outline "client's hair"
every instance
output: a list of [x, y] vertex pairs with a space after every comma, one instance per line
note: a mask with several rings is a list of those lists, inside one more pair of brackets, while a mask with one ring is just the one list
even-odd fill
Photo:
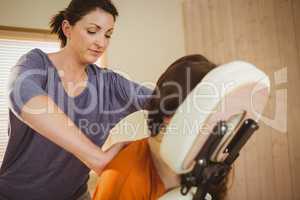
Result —
[[[206, 74], [216, 67], [216, 65], [208, 60], [208, 59], [201, 55], [196, 54], [194, 55], [189, 55], [181, 58], [177, 60], [168, 67], [166, 71], [162, 74], [157, 82], [156, 86], [151, 98], [148, 103], [146, 107], [149, 112], [148, 117], [148, 127], [150, 131], [152, 136], [157, 135], [160, 131], [160, 129], [164, 126], [163, 121], [164, 117], [169, 117], [173, 115], [176, 111], [176, 110], [189, 94], [203, 78]], [[227, 189], [226, 187], [227, 181], [227, 176], [221, 183], [212, 187], [209, 192], [212, 196], [213, 199], [222, 199], [225, 197]]]
[[173, 115], [176, 111], [178, 107], [185, 99], [189, 93], [190, 93], [209, 71], [210, 71], [217, 66], [201, 55], [196, 54], [192, 55], [185, 56], [177, 60], [168, 67], [166, 71], [162, 74], [157, 82], [156, 86], [151, 98], [148, 103], [146, 107], [149, 112], [148, 117], [148, 126], [150, 131], [153, 136], [159, 133], [161, 126], [163, 126], [163, 121], [164, 117], [169, 117]]

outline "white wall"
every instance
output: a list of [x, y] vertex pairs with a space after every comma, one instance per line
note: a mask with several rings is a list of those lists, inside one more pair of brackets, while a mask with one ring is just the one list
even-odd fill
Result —
[[48, 29], [48, 24], [50, 20], [51, 16], [53, 16], [58, 11], [63, 9], [67, 6], [70, 1], [68, 0], [0, 0], [0, 25], [2, 26], [25, 27], [25, 28]]
[[176, 59], [185, 54], [184, 43], [182, 9], [180, 0], [114, 0], [115, 3], [119, 10], [120, 15], [117, 21], [116, 29], [113, 35], [110, 47], [108, 53], [108, 65], [127, 73], [135, 80], [140, 81], [156, 81], [160, 74]]
[[[116, 69], [129, 74], [130, 78], [139, 82], [150, 81], [156, 81], [159, 76], [169, 64], [179, 57], [183, 55], [185, 51], [184, 46], [183, 24], [182, 15], [181, 0], [114, 0], [121, 16], [117, 19], [116, 29], [111, 41], [111, 45], [108, 51], [108, 64], [111, 68]], [[48, 29], [48, 25], [50, 17], [67, 6], [70, 0], [26, 0], [22, 1], [18, 0], [0, 0], [0, 26], [7, 26], [31, 28]]]

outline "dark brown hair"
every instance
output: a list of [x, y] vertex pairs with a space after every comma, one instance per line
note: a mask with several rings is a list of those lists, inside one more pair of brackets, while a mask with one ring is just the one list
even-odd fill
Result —
[[63, 10], [54, 16], [52, 18], [50, 22], [51, 33], [53, 33], [57, 34], [59, 39], [61, 43], [61, 47], [64, 47], [66, 45], [67, 39], [62, 30], [61, 27], [63, 20], [68, 20], [71, 25], [75, 25], [79, 20], [90, 12], [96, 10], [96, 9], [100, 9], [109, 13], [113, 16], [114, 20], [116, 20], [116, 17], [119, 15], [117, 10], [113, 3], [109, 0], [72, 0], [66, 9]]
[[216, 185], [211, 185], [211, 186], [208, 191], [208, 192], [211, 196], [213, 200], [224, 200], [226, 196], [228, 190], [227, 185], [229, 177], [228, 179], [228, 177], [230, 173], [221, 181], [221, 182]]
[[166, 71], [162, 74], [157, 82], [156, 87], [148, 104], [146, 107], [149, 111], [148, 118], [148, 126], [150, 131], [153, 136], [159, 133], [160, 129], [163, 124], [163, 118], [173, 115], [178, 107], [184, 100], [189, 93], [190, 93], [209, 71], [210, 71], [217, 66], [201, 55], [197, 54], [185, 56], [177, 60], [168, 67]]

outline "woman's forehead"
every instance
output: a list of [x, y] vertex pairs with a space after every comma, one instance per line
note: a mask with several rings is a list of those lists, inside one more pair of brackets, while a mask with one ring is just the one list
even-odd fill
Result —
[[106, 29], [108, 30], [113, 28], [114, 26], [114, 20], [113, 16], [109, 13], [100, 9], [97, 9], [90, 12], [84, 16], [82, 18], [78, 23], [86, 26], [88, 25], [100, 27], [102, 29]]

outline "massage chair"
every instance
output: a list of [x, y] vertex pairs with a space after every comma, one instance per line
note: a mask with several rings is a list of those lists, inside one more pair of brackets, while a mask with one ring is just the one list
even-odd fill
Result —
[[207, 74], [204, 78], [188, 96], [178, 109], [169, 124], [163, 137], [160, 149], [160, 153], [163, 160], [167, 163], [169, 167], [181, 177], [181, 186], [170, 191], [158, 200], [207, 200], [212, 198], [208, 192], [210, 188], [220, 183], [228, 174], [234, 162], [239, 156], [241, 150], [252, 135], [259, 127], [258, 123], [266, 105], [269, 97], [270, 83], [268, 76], [263, 72], [250, 63], [239, 61], [235, 61], [218, 67]]
[[[239, 156], [241, 150], [253, 134], [259, 127], [258, 123], [269, 98], [270, 84], [268, 76], [263, 72], [251, 64], [243, 61], [236, 61], [219, 66], [208, 73], [203, 79], [191, 92], [177, 110], [167, 127], [163, 136], [160, 148], [160, 153], [161, 157], [172, 170], [180, 176], [181, 180], [180, 187], [172, 189], [162, 196], [159, 200], [207, 200], [212, 199], [209, 193], [211, 187], [219, 184], [228, 174], [234, 162]], [[115, 126], [111, 131], [111, 136], [103, 147], [103, 151], [107, 149], [113, 144], [122, 141], [131, 141], [144, 138], [149, 137], [147, 126], [147, 111], [138, 111], [128, 116]], [[134, 130], [129, 128], [128, 124], [133, 124], [138, 123]], [[116, 133], [123, 133], [115, 138]], [[133, 132], [138, 135], [132, 135]]]

